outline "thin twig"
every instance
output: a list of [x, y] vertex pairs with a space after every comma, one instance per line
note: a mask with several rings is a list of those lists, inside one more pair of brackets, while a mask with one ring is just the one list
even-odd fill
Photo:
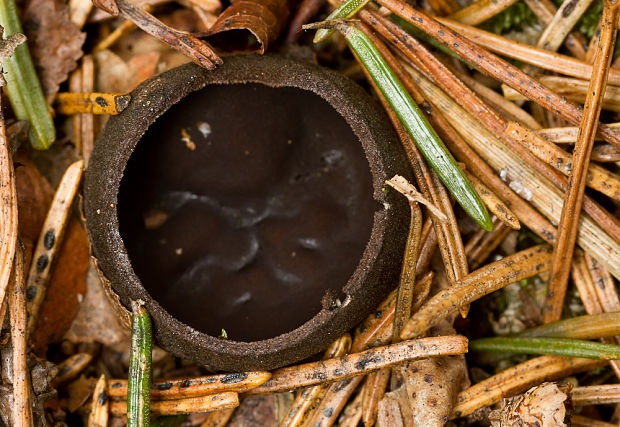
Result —
[[581, 122], [579, 135], [573, 156], [573, 166], [558, 228], [558, 234], [555, 246], [547, 296], [545, 304], [544, 315], [545, 323], [560, 319], [572, 260], [573, 252], [577, 237], [580, 213], [583, 202], [590, 154], [594, 142], [595, 132], [600, 114], [602, 99], [607, 81], [607, 76], [611, 62], [617, 26], [618, 6], [615, 1], [605, 0], [603, 12], [600, 43], [595, 54], [594, 69], [584, 107], [584, 112]]

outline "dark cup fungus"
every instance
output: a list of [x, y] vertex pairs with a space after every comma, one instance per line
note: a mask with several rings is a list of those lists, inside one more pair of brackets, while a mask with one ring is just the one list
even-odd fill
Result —
[[189, 63], [151, 79], [134, 91], [129, 107], [120, 116], [112, 117], [99, 137], [85, 177], [85, 212], [95, 259], [121, 305], [129, 307], [132, 300], [143, 299], [154, 323], [158, 344], [176, 355], [222, 370], [273, 369], [308, 357], [318, 352], [368, 314], [397, 283], [408, 224], [408, 209], [404, 200], [384, 190], [384, 181], [396, 173], [408, 175], [404, 154], [385, 115], [359, 87], [341, 75], [318, 67], [273, 56], [228, 57], [222, 67], [210, 72]]

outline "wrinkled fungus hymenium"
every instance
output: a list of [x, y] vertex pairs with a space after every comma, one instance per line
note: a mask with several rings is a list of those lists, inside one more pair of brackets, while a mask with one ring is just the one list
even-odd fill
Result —
[[372, 178], [367, 160], [359, 141], [346, 121], [326, 101], [311, 92], [294, 88], [276, 88], [251, 83], [245, 84], [211, 85], [191, 94], [172, 107], [149, 128], [129, 160], [120, 188], [118, 210], [120, 230], [134, 270], [147, 290], [171, 315], [200, 331], [218, 337], [223, 328], [231, 340], [254, 341], [271, 338], [299, 327], [321, 311], [323, 295], [330, 290], [337, 297], [357, 267], [370, 236], [374, 211], [380, 207], [373, 198]]

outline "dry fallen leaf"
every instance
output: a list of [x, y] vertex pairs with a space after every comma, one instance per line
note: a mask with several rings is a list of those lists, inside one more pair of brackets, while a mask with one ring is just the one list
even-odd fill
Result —
[[41, 81], [48, 105], [52, 102], [57, 92], [60, 84], [68, 78], [68, 74], [77, 67], [77, 62], [83, 54], [82, 47], [86, 37], [70, 19], [68, 7], [65, 2], [58, 0], [26, 0], [23, 11], [22, 20], [24, 31], [28, 38], [28, 45], [36, 68]]

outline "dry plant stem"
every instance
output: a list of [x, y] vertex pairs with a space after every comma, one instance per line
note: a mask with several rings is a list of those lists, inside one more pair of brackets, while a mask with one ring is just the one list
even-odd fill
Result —
[[606, 362], [591, 359], [571, 358], [560, 356], [541, 356], [519, 364], [490, 377], [459, 393], [451, 418], [457, 418], [468, 415], [481, 407], [493, 405], [503, 398], [512, 396], [522, 392], [533, 386], [545, 381], [550, 381], [603, 366]]
[[304, 0], [300, 3], [296, 13], [289, 25], [289, 29], [285, 40], [287, 44], [296, 43], [301, 33], [301, 27], [308, 22], [311, 18], [317, 14], [325, 2], [325, 0]]
[[[554, 169], [537, 158], [513, 139], [511, 134], [505, 131], [507, 122], [485, 104], [423, 46], [395, 24], [377, 14], [372, 14], [362, 11], [360, 16], [405, 53], [408, 59], [414, 62], [435, 80], [442, 89], [451, 95], [464, 108], [471, 113], [524, 160], [560, 188], [565, 189], [567, 185], [566, 179]], [[610, 233], [620, 242], [620, 224], [610, 215], [587, 196], [584, 205], [585, 210]]]
[[229, 408], [210, 412], [200, 426], [201, 427], [225, 427], [230, 419], [234, 412], [234, 408]]
[[503, 110], [506, 116], [513, 118], [511, 120], [519, 122], [534, 130], [542, 129], [542, 126], [530, 114], [492, 89], [481, 83], [469, 76], [454, 69], [446, 64], [451, 71], [465, 84], [491, 106], [496, 106], [498, 110]]
[[[239, 406], [238, 394], [233, 392], [228, 392], [212, 395], [186, 398], [180, 399], [151, 402], [150, 409], [152, 413], [156, 413], [162, 415], [173, 415], [182, 414], [201, 413], [229, 408], [233, 408]], [[126, 414], [127, 408], [127, 401], [110, 401], [110, 413], [115, 416], [122, 416]]]
[[574, 405], [577, 406], [596, 405], [605, 404], [620, 403], [620, 385], [616, 384], [612, 384], [610, 385], [602, 385], [579, 387], [574, 388], [571, 393], [571, 398]]
[[577, 237], [580, 213], [583, 203], [589, 159], [594, 141], [596, 127], [600, 114], [602, 99], [607, 81], [607, 75], [611, 62], [617, 26], [618, 9], [615, 1], [605, 0], [604, 5], [600, 42], [595, 53], [594, 68], [586, 100], [578, 138], [573, 156], [573, 166], [558, 228], [558, 234], [554, 249], [548, 291], [543, 312], [545, 323], [559, 319], [561, 315], [574, 248]]
[[465, 169], [463, 168], [466, 175], [480, 196], [491, 212], [505, 224], [511, 228], [517, 230], [521, 228], [519, 220], [497, 195], [494, 193], [475, 176]]
[[[573, 160], [569, 154], [554, 144], [546, 140], [533, 131], [528, 129], [517, 123], [512, 122], [507, 125], [506, 131], [515, 140], [537, 157], [561, 172], [569, 177], [573, 168]], [[587, 170], [586, 177], [586, 185], [597, 190], [615, 200], [620, 200], [620, 176], [619, 176], [600, 166], [595, 164], [590, 164]]]
[[392, 334], [392, 343], [400, 342], [400, 331], [411, 315], [411, 311], [413, 303], [416, 272], [415, 268], [419, 253], [422, 227], [422, 214], [417, 202], [410, 202], [410, 223], [409, 232], [404, 255], [397, 295], [393, 329]]
[[[521, 205], [529, 208], [534, 207], [554, 222], [559, 222], [562, 200], [562, 195], [556, 187], [510, 150], [467, 112], [458, 106], [449, 96], [432, 84], [413, 68], [407, 67], [412, 79], [430, 100], [446, 117], [472, 148], [516, 191], [529, 203], [525, 204], [520, 200]], [[620, 277], [620, 266], [617, 261], [620, 257], [620, 245], [588, 215], [582, 215], [578, 241], [580, 246], [597, 258], [615, 276]], [[519, 204], [508, 206], [518, 215], [520, 220], [531, 228], [540, 230], [541, 237], [546, 240], [552, 240], [556, 232], [552, 227], [545, 230], [546, 221], [537, 223], [533, 221], [535, 217], [528, 212], [529, 219], [520, 218]], [[470, 159], [461, 157], [460, 160], [464, 161], [472, 172], [476, 173], [476, 166], [469, 165]], [[495, 174], [491, 174], [485, 183], [490, 183]], [[460, 151], [463, 147], [453, 147]], [[494, 190], [500, 195], [500, 189]]]
[[28, 334], [32, 333], [36, 324], [40, 307], [44, 299], [52, 265], [63, 237], [66, 224], [72, 209], [72, 203], [77, 191], [81, 178], [85, 162], [81, 160], [70, 165], [65, 172], [53, 199], [36, 246], [27, 280], [28, 298], [27, 310], [28, 314]]
[[[459, 56], [475, 65], [493, 77], [514, 88], [530, 99], [572, 123], [577, 124], [581, 121], [583, 113], [576, 105], [572, 104], [552, 91], [547, 89], [534, 79], [502, 59], [486, 51], [439, 22], [406, 4], [401, 0], [379, 0], [379, 4], [386, 7], [427, 34], [445, 45]], [[620, 139], [611, 132], [604, 125], [600, 125], [598, 129], [604, 139], [609, 142], [620, 145]]]
[[[570, 77], [552, 76], [540, 76], [539, 81], [547, 87], [560, 95], [564, 96], [572, 102], [583, 103], [588, 91], [589, 82], [587, 81]], [[603, 99], [602, 105], [602, 109], [616, 112], [620, 112], [620, 87], [616, 86], [607, 86]], [[502, 85], [503, 94], [505, 99], [512, 101], [526, 100], [526, 98], [515, 90], [504, 85]]]
[[89, 365], [93, 357], [90, 353], [76, 353], [58, 364], [58, 373], [53, 382], [54, 386], [59, 386], [76, 377], [85, 367]]
[[210, 70], [223, 62], [207, 44], [193, 36], [183, 32], [172, 29], [161, 22], [145, 11], [136, 6], [128, 0], [115, 0], [116, 7], [121, 15], [130, 20], [138, 27], [187, 56], [194, 62], [203, 67]]
[[91, 0], [69, 0], [69, 6], [70, 20], [81, 29], [85, 24], [88, 17], [93, 7], [93, 4]]
[[61, 114], [70, 115], [87, 113], [101, 115], [116, 115], [121, 113], [127, 106], [131, 98], [129, 94], [105, 93], [89, 92], [91, 93], [58, 93], [56, 99], [56, 113]]
[[105, 375], [102, 374], [96, 384], [93, 394], [88, 422], [88, 427], [107, 427], [108, 421], [109, 401], [107, 391], [106, 380]]
[[574, 427], [617, 427], [617, 424], [602, 421], [594, 419], [579, 415], [575, 414], [571, 416], [571, 426]]
[[[550, 24], [557, 10], [556, 6], [549, 0], [523, 0], [542, 24], [546, 26]], [[567, 35], [564, 43], [566, 47], [571, 53], [575, 57], [583, 60], [586, 56], [586, 52], [584, 46], [586, 42], [585, 38], [579, 32], [572, 32]]]
[[[575, 58], [541, 49], [522, 43], [488, 32], [444, 18], [437, 18], [438, 21], [460, 34], [481, 47], [497, 53], [544, 69], [562, 74], [579, 78], [589, 80], [593, 69], [592, 65]], [[609, 75], [609, 85], [620, 85], [620, 70], [615, 69], [611, 69]]]
[[411, 360], [439, 355], [447, 355], [464, 354], [467, 350], [467, 338], [456, 335], [433, 338], [423, 338], [376, 348], [348, 355], [341, 358], [309, 363], [275, 370], [271, 379], [263, 385], [252, 390], [251, 394], [260, 394], [284, 391], [325, 382], [340, 381], [354, 376], [361, 375], [383, 368], [388, 367]]
[[[2, 202], [0, 208], [0, 307], [6, 307], [6, 294], [9, 287], [11, 272], [16, 249], [18, 234], [18, 218], [15, 179], [12, 158], [8, 145], [6, 137], [5, 123], [2, 110], [0, 105], [0, 194]], [[4, 320], [4, 310], [0, 310], [2, 317]]]
[[472, 268], [478, 268], [491, 254], [501, 243], [512, 230], [502, 222], [492, 231], [494, 232], [486, 233], [481, 243], [470, 251], [468, 259], [469, 263]]
[[468, 25], [475, 26], [487, 20], [508, 8], [519, 0], [476, 0], [468, 6], [451, 15], [450, 18]]
[[[289, 409], [283, 420], [278, 424], [282, 427], [300, 427], [307, 426], [315, 410], [323, 398], [330, 387], [330, 383], [324, 383], [300, 390], [295, 400]], [[350, 350], [351, 344], [351, 336], [346, 334], [331, 344], [323, 356], [323, 360], [344, 356]]]
[[401, 335], [402, 339], [409, 339], [420, 335], [449, 315], [457, 312], [459, 308], [512, 283], [528, 278], [545, 271], [550, 267], [551, 249], [548, 245], [538, 245], [522, 251], [496, 262], [487, 265], [471, 273], [453, 286], [438, 293], [423, 305], [408, 321]]
[[570, 1], [565, 1], [558, 9], [551, 22], [546, 26], [537, 43], [537, 47], [552, 51], [557, 51], [561, 44], [577, 22], [592, 2], [592, 0], [572, 0]]
[[391, 369], [387, 368], [369, 374], [361, 391], [362, 399], [361, 409], [362, 411], [362, 419], [364, 426], [368, 427], [374, 425], [377, 418], [378, 406], [385, 393], [391, 374]]
[[13, 284], [10, 295], [9, 302], [11, 333], [13, 373], [13, 415], [14, 425], [27, 427], [33, 425], [32, 410], [32, 405], [30, 395], [30, 389], [29, 370], [27, 364], [27, 342], [26, 319], [26, 288], [24, 282], [24, 276], [23, 253], [20, 247], [15, 252], [13, 275]]
[[[423, 195], [437, 205], [448, 218], [447, 222], [439, 222], [440, 218], [432, 214], [436, 237], [449, 280], [453, 282], [467, 273], [466, 259], [460, 237], [460, 233], [446, 190], [439, 180], [434, 178], [433, 171], [428, 168], [411, 137], [400, 122], [382, 94], [375, 86], [374, 81], [367, 76], [367, 79], [373, 86], [399, 136], [415, 175], [416, 181]], [[360, 29], [369, 37], [386, 62], [401, 81], [416, 103], [420, 104], [420, 98], [410, 85], [406, 75], [396, 60], [386, 47], [367, 27], [362, 25]], [[360, 16], [367, 16], [367, 11], [360, 11]]]
[[[201, 377], [158, 380], [153, 381], [151, 388], [151, 397], [153, 400], [176, 399], [187, 397], [200, 396], [230, 392], [243, 393], [264, 383], [271, 377], [271, 373], [264, 371], [255, 371], [251, 372], [246, 372], [216, 375]], [[115, 398], [125, 398], [127, 394], [127, 380], [109, 380], [109, 396]]]

